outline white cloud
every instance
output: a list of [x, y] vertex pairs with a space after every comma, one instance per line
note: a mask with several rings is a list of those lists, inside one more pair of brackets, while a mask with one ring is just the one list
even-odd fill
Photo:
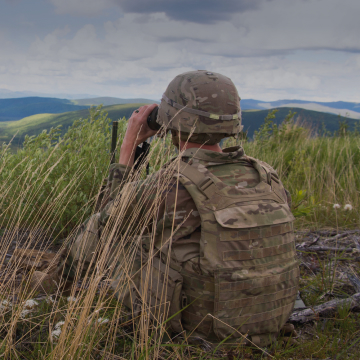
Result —
[[[4, 45], [0, 54], [0, 71], [3, 87], [15, 90], [66, 92], [73, 91], [123, 97], [144, 96], [157, 99], [174, 76], [184, 71], [196, 69], [208, 69], [222, 73], [232, 78], [237, 85], [242, 98], [254, 98], [266, 100], [275, 100], [281, 98], [297, 98], [317, 100], [340, 100], [357, 101], [360, 95], [358, 87], [360, 76], [360, 55], [348, 51], [360, 49], [357, 14], [360, 2], [343, 0], [341, 4], [336, 0], [314, 0], [290, 2], [286, 0], [275, 0], [263, 3], [259, 10], [229, 15], [231, 21], [218, 21], [214, 23], [198, 23], [172, 19], [163, 12], [143, 14], [127, 13], [117, 20], [106, 21], [100, 29], [94, 20], [75, 31], [68, 26], [61, 27], [44, 36], [35, 38], [28, 50], [18, 51], [0, 35], [0, 43]], [[87, 15], [91, 15], [109, 6], [112, 0], [102, 2], [88, 0], [84, 6], [84, 0], [51, 0], [58, 12]], [[335, 54], [344, 54], [341, 58]]]
[[55, 6], [57, 14], [69, 14], [73, 15], [94, 16], [99, 15], [99, 13], [108, 8], [112, 5], [112, 0], [49, 0]]
[[329, 49], [351, 51], [356, 50], [360, 52], [360, 39], [358, 35], [360, 28], [358, 17], [360, 10], [360, 2], [356, 0], [321, 0], [299, 1], [277, 0], [271, 3], [265, 3], [260, 11], [234, 15], [233, 21], [240, 24], [248, 29], [248, 34], [239, 41], [245, 46], [268, 50], [314, 49]]

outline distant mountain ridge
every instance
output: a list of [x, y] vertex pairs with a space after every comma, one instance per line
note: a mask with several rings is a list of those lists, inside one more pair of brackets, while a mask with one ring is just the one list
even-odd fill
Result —
[[[67, 99], [68, 98], [46, 97], [37, 96], [19, 97], [1, 99], [1, 88], [0, 91], [0, 121], [10, 121], [19, 120], [25, 117], [43, 113], [59, 114], [64, 112], [75, 111], [102, 104], [105, 106], [129, 104], [139, 103], [146, 104], [158, 102], [150, 99], [140, 98], [127, 99], [112, 97], [82, 97]], [[332, 114], [339, 115], [359, 120], [360, 118], [360, 103], [340, 101], [332, 102], [322, 102], [299, 100], [294, 99], [290, 100], [264, 101], [253, 99], [244, 99], [240, 101], [242, 110], [265, 110], [284, 107], [291, 108], [300, 108], [313, 111], [317, 111]]]
[[154, 103], [154, 100], [144, 99], [124, 99], [108, 97], [100, 97], [96, 98], [72, 100], [48, 97], [40, 97], [35, 96], [31, 97], [24, 97], [4, 99], [0, 99], [0, 122], [21, 120], [23, 118], [39, 114], [57, 114], [87, 109], [91, 106], [96, 106], [102, 104], [105, 106], [115, 105], [136, 104], [142, 103], [140, 104]]
[[300, 108], [308, 110], [331, 113], [332, 114], [339, 115], [359, 120], [360, 118], [360, 103], [339, 101], [335, 102], [321, 102], [298, 100], [280, 100], [276, 101], [268, 102], [252, 99], [242, 99], [241, 102], [241, 109], [246, 110], [255, 109], [260, 110], [285, 107], [296, 108]]
[[46, 113], [57, 114], [71, 111], [75, 111], [85, 109], [90, 106], [84, 106], [76, 105], [67, 99], [50, 98], [40, 97], [25, 97], [23, 98], [0, 99], [0, 122], [7, 121], [16, 121], [29, 116]]
[[[26, 135], [38, 135], [44, 130], [48, 130], [57, 126], [61, 125], [62, 134], [64, 134], [74, 121], [81, 118], [87, 118], [89, 115], [89, 108], [88, 105], [85, 109], [57, 114], [46, 113], [29, 116], [17, 121], [0, 122], [0, 145], [4, 142], [8, 143], [12, 139], [15, 134], [17, 134], [12, 145], [21, 146]], [[129, 118], [135, 109], [144, 104], [126, 104], [124, 105], [116, 105], [108, 106], [104, 108], [109, 114], [109, 118], [113, 120], [117, 120], [124, 117]]]
[[[15, 146], [21, 146], [24, 140], [26, 134], [31, 135], [37, 135], [44, 130], [50, 130], [51, 127], [62, 126], [62, 133], [66, 132], [76, 119], [85, 118], [89, 116], [89, 110], [85, 109], [58, 114], [39, 114], [30, 116], [17, 121], [0, 122], [0, 145], [4, 142], [8, 143], [16, 133], [16, 136], [12, 143]], [[298, 108], [291, 108], [296, 114], [294, 120], [312, 127], [316, 131], [322, 131], [323, 127], [331, 133], [339, 129], [339, 119], [337, 115]], [[242, 124], [250, 139], [253, 137], [255, 131], [264, 123], [264, 118], [268, 115], [268, 110], [243, 110], [242, 115]], [[137, 104], [129, 104], [105, 106], [104, 110], [108, 112], [108, 117], [113, 121], [123, 117], [129, 118], [134, 110], [143, 104], [139, 103]], [[284, 119], [289, 112], [290, 108], [281, 107], [276, 114], [276, 118], [272, 121], [279, 125]], [[350, 131], [354, 129], [357, 124], [360, 124], [359, 120], [349, 119], [347, 121]]]
[[76, 94], [62, 93], [52, 94], [33, 91], [13, 91], [6, 89], [4, 89], [0, 88], [0, 99], [20, 98], [27, 97], [40, 97], [68, 99], [85, 98], [93, 98], [98, 96], [87, 94]]

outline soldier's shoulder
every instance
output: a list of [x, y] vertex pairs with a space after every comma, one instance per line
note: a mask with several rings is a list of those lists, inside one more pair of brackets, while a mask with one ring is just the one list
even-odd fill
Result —
[[260, 164], [261, 166], [270, 172], [277, 174], [276, 168], [275, 170], [270, 164], [269, 164], [262, 160], [246, 155], [245, 154], [244, 158], [248, 158], [246, 159], [251, 162], [256, 162]]

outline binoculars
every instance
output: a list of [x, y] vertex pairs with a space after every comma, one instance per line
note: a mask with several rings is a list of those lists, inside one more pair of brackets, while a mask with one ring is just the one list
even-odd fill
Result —
[[159, 107], [155, 107], [150, 114], [147, 119], [147, 123], [150, 129], [156, 131], [157, 131], [162, 127], [156, 121]]

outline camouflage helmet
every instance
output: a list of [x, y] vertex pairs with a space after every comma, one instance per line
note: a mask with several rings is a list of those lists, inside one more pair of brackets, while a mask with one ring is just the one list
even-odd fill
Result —
[[[181, 139], [197, 143], [216, 144], [223, 138], [231, 136], [236, 136], [241, 130], [241, 118], [240, 99], [236, 87], [230, 79], [220, 74], [204, 70], [197, 70], [183, 73], [177, 76], [171, 81], [162, 97], [159, 108], [157, 121], [160, 125], [164, 125], [167, 130], [175, 130], [180, 131]], [[191, 138], [188, 137], [191, 132], [192, 134]]]

